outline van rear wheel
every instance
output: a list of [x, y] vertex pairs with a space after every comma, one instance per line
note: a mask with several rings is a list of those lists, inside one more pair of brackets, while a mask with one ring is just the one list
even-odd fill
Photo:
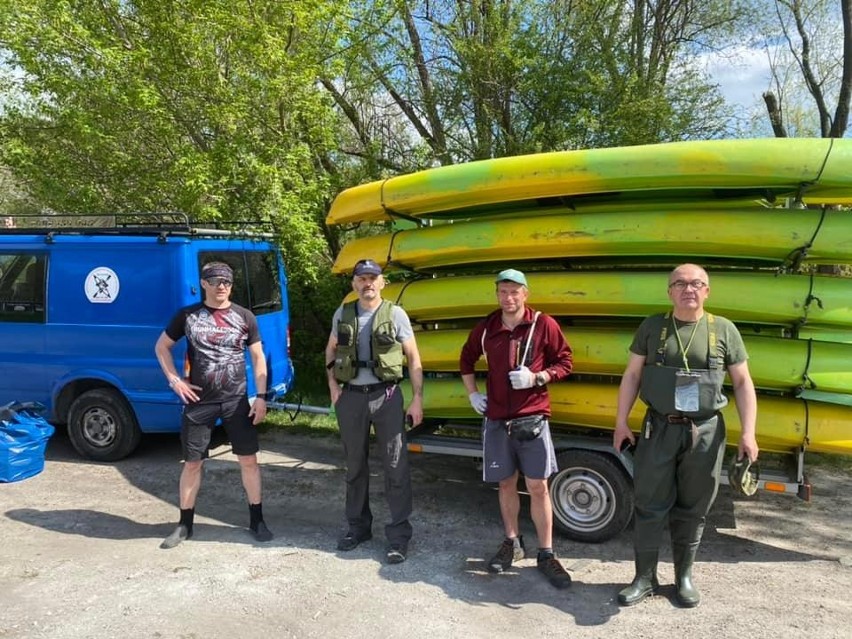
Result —
[[68, 424], [69, 437], [73, 446], [82, 456], [99, 461], [116, 461], [129, 455], [137, 446], [141, 438], [141, 432], [134, 414], [124, 397], [114, 390], [100, 388], [83, 393], [72, 404], [69, 411]]

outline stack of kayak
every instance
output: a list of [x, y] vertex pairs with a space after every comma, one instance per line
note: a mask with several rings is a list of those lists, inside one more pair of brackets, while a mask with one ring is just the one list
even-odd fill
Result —
[[[525, 271], [530, 287], [529, 305], [558, 317], [574, 353], [574, 376], [550, 387], [554, 424], [613, 429], [618, 379], [625, 366], [633, 332], [644, 316], [671, 308], [666, 289], [669, 269], [682, 262], [695, 262], [707, 267], [712, 286], [706, 309], [736, 322], [744, 336], [754, 379], [759, 389], [758, 440], [764, 450], [787, 451], [803, 447], [818, 452], [852, 453], [852, 278], [816, 273], [818, 265], [852, 263], [852, 139], [771, 139], [690, 142], [541, 154], [481, 161], [432, 169], [355, 187], [340, 194], [328, 212], [328, 224], [371, 224], [365, 233], [344, 245], [332, 269], [350, 275], [358, 259], [371, 258], [383, 266], [391, 282], [382, 295], [402, 305], [419, 329], [417, 337], [426, 373], [436, 373], [426, 386], [425, 416], [449, 420], [475, 417], [457, 374], [459, 351], [472, 324], [497, 307], [493, 275], [506, 266]], [[727, 408], [730, 443], [737, 441], [739, 424], [733, 403]], [[644, 407], [637, 402], [630, 424], [638, 429]]]

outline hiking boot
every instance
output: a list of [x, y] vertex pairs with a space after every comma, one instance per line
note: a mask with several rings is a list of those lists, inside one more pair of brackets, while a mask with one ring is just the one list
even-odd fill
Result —
[[160, 548], [165, 549], [170, 549], [175, 547], [192, 536], [192, 533], [186, 525], [179, 524], [171, 534], [163, 540], [164, 541], [160, 544]]
[[264, 521], [260, 521], [255, 528], [250, 530], [256, 541], [261, 542], [267, 542], [272, 540], [274, 536], [267, 526]]
[[518, 561], [525, 558], [523, 536], [518, 536], [519, 546], [515, 546], [514, 540], [506, 538], [501, 544], [495, 556], [490, 559], [487, 568], [489, 572], [496, 573], [501, 573], [511, 567], [513, 561]]
[[371, 539], [373, 534], [369, 531], [360, 534], [353, 531], [348, 531], [343, 537], [338, 540], [337, 547], [338, 550], [347, 552], [355, 549], [360, 544]]
[[537, 567], [547, 578], [554, 587], [561, 589], [571, 586], [571, 577], [558, 559], [551, 554], [537, 560]]
[[407, 546], [404, 544], [392, 544], [388, 549], [386, 555], [387, 564], [397, 564], [402, 563], [406, 560], [407, 554]]

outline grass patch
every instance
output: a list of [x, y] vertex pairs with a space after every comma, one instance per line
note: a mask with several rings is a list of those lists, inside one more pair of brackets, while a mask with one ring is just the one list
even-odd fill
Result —
[[282, 410], [270, 410], [260, 428], [261, 432], [273, 430], [283, 430], [292, 433], [316, 437], [333, 437], [339, 439], [339, 430], [335, 416], [329, 415], [314, 414], [303, 412], [290, 412]]

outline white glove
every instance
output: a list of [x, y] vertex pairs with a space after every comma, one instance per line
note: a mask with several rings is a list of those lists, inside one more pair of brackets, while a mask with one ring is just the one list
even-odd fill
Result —
[[521, 366], [510, 372], [509, 377], [512, 387], [515, 390], [532, 388], [535, 384], [535, 375], [527, 366]]
[[469, 400], [471, 405], [476, 412], [481, 415], [484, 415], [487, 407], [487, 395], [477, 392], [469, 393]]

